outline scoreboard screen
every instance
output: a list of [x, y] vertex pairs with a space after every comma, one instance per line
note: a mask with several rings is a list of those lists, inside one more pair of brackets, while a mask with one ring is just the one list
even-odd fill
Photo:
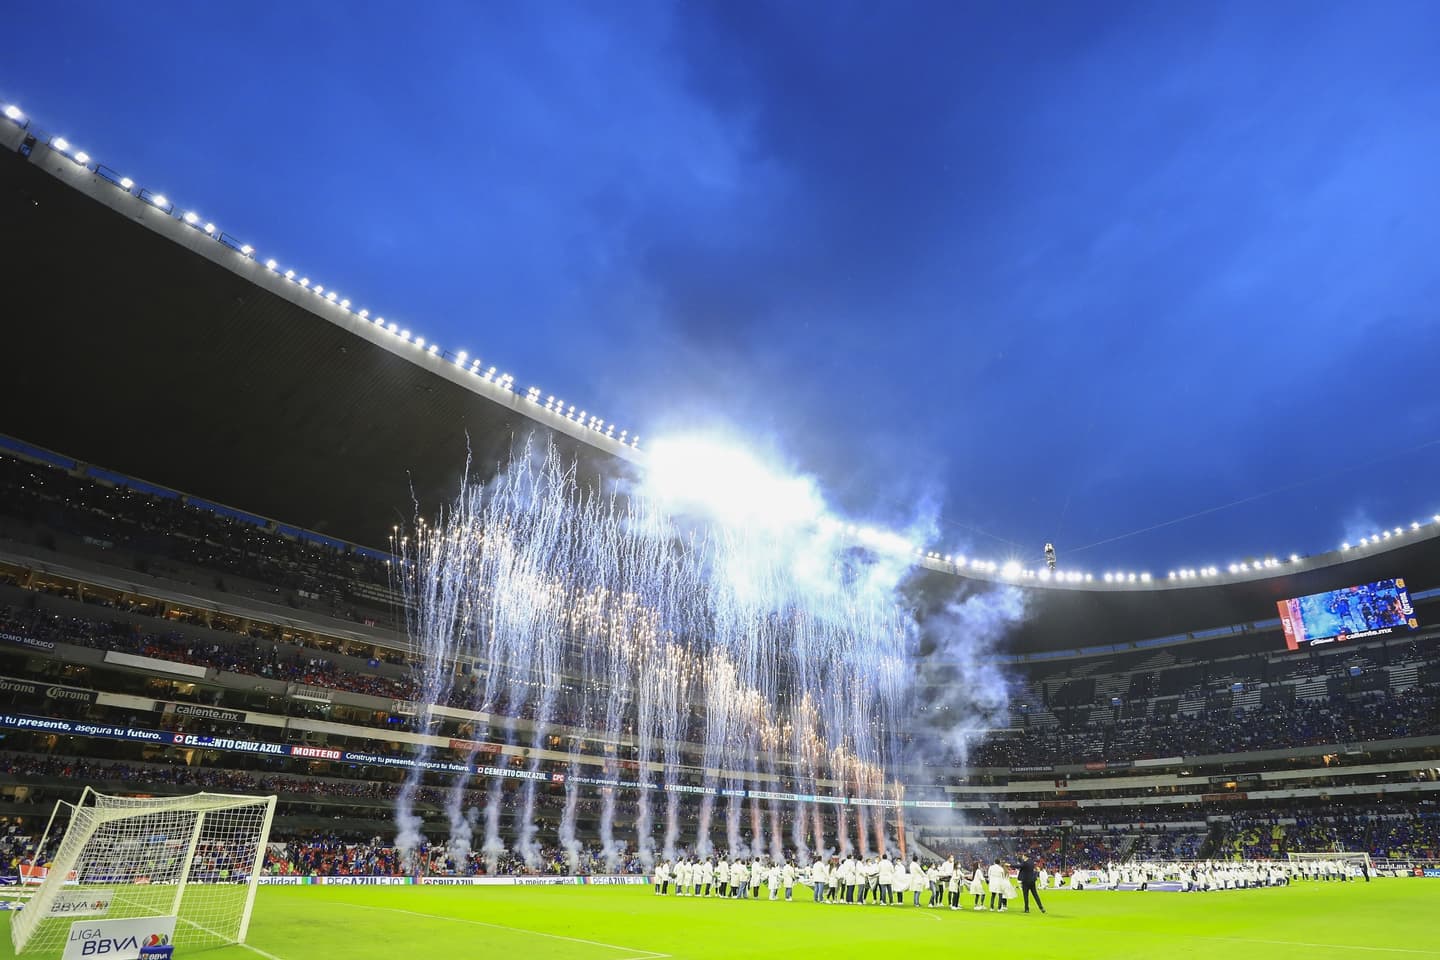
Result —
[[1403, 578], [1394, 578], [1277, 602], [1278, 609], [1288, 649], [1295, 650], [1319, 644], [1380, 636], [1403, 630], [1416, 630], [1420, 626]]

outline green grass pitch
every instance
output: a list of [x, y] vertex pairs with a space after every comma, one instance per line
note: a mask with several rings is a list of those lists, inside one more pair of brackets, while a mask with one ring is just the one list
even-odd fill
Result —
[[[487, 958], [539, 960], [705, 960], [739, 958], [907, 960], [914, 958], [1113, 960], [1235, 960], [1249, 957], [1284, 960], [1440, 958], [1440, 880], [1386, 879], [1368, 883], [1305, 883], [1293, 888], [1203, 894], [1054, 892], [1047, 895], [1048, 914], [980, 913], [907, 907], [814, 905], [797, 886], [795, 903], [656, 897], [647, 887], [261, 887], [258, 895], [248, 946], [177, 953], [177, 960], [397, 960]], [[7, 930], [0, 957], [12, 957]]]

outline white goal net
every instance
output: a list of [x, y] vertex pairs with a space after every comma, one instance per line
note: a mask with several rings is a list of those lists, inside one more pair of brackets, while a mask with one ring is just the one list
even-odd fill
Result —
[[1365, 852], [1334, 851], [1328, 852], [1288, 853], [1289, 862], [1305, 875], [1320, 876], [1345, 875], [1353, 871], [1374, 873], [1374, 866], [1369, 854]]
[[183, 797], [138, 799], [100, 795], [87, 788], [75, 810], [43, 883], [10, 924], [16, 954], [59, 955], [75, 919], [116, 919], [176, 916], [175, 945], [193, 948], [244, 942], [277, 798], [202, 793]]

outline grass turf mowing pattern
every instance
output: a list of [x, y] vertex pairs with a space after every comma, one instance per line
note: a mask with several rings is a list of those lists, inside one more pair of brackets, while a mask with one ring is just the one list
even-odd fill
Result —
[[[797, 886], [795, 903], [656, 897], [648, 887], [263, 887], [258, 896], [247, 949], [237, 947], [177, 953], [177, 959], [236, 960], [391, 960], [397, 957], [456, 958], [524, 957], [528, 960], [712, 960], [716, 958], [865, 958], [905, 956], [1022, 956], [1030, 960], [1161, 960], [1263, 958], [1270, 960], [1440, 957], [1439, 881], [1393, 878], [1370, 883], [1305, 883], [1289, 888], [1204, 894], [1053, 892], [1046, 897], [1049, 914], [1023, 914], [1016, 905], [1006, 914], [907, 907], [816, 905]], [[6, 929], [0, 958], [12, 957]]]

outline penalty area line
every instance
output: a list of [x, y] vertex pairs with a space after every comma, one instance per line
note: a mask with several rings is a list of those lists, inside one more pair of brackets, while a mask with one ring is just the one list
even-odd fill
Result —
[[1410, 948], [1296, 941], [1284, 940], [1226, 937], [1194, 937], [1198, 939], [1222, 942], [1274, 945], [1343, 950], [1396, 953], [1429, 956], [1440, 956], [1440, 951]]
[[282, 960], [282, 958], [261, 949], [252, 946], [246, 943], [234, 944], [262, 957], [266, 960]]
[[625, 952], [631, 955], [618, 960], [662, 960], [671, 956], [670, 954], [645, 950], [636, 947], [617, 945], [596, 941], [478, 920], [426, 913], [399, 908], [374, 906], [336, 901], [352, 908], [397, 913], [429, 919], [474, 925], [593, 946]]

